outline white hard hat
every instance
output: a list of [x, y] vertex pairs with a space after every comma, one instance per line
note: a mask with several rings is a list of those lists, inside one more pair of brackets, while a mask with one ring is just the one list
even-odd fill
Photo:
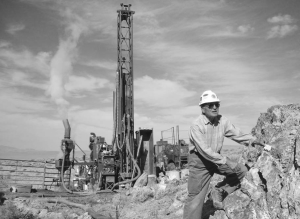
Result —
[[204, 91], [201, 96], [200, 99], [199, 105], [201, 106], [202, 104], [214, 102], [220, 102], [220, 101], [215, 93], [210, 90], [206, 90], [208, 91]]

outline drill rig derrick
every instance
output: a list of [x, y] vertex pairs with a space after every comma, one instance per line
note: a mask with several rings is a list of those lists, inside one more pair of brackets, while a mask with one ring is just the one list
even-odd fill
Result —
[[[93, 142], [92, 152], [90, 162], [83, 161], [75, 164], [76, 165], [94, 170], [91, 176], [93, 179], [93, 183], [98, 182], [99, 189], [112, 189], [121, 184], [126, 184], [135, 181], [140, 175], [141, 171], [136, 161], [137, 153], [134, 136], [134, 117], [133, 74], [133, 15], [135, 12], [131, 10], [131, 4], [121, 4], [121, 9], [117, 11], [117, 30], [118, 66], [116, 74], [116, 89], [113, 95], [114, 126], [112, 147], [113, 146], [112, 154], [100, 153], [99, 148], [95, 142]], [[65, 151], [63, 158], [58, 161], [56, 167], [58, 169], [66, 169], [70, 167], [69, 162], [73, 164], [70, 160], [70, 151]]]
[[[93, 185], [97, 184], [97, 189], [109, 189], [113, 190], [116, 186], [128, 184], [135, 181], [143, 172], [148, 173], [148, 183], [150, 178], [155, 178], [154, 150], [153, 143], [153, 129], [139, 129], [136, 134], [138, 145], [137, 147], [134, 137], [134, 99], [133, 76], [133, 15], [135, 12], [131, 10], [131, 4], [121, 4], [121, 9], [117, 11], [117, 30], [118, 66], [116, 74], [116, 88], [113, 94], [113, 127], [112, 150], [101, 151], [101, 145], [106, 144], [104, 138], [97, 136], [96, 140], [90, 141], [90, 144], [92, 152], [90, 162], [85, 161], [85, 155], [83, 161], [74, 163], [74, 143], [69, 140], [70, 132], [70, 128], [64, 124], [66, 130], [69, 134], [62, 142], [70, 143], [70, 150], [63, 150], [64, 157], [58, 161], [56, 167], [61, 173], [63, 187], [69, 192], [73, 193], [65, 187], [63, 177], [63, 172], [70, 167], [75, 165], [87, 170], [82, 180], [88, 181]], [[73, 161], [70, 163], [70, 154], [73, 149]]]
[[134, 111], [133, 72], [133, 15], [135, 12], [131, 10], [131, 4], [127, 5], [122, 3], [120, 10], [117, 10], [118, 15], [117, 20], [118, 60], [118, 66], [116, 76], [116, 90], [114, 93], [114, 129], [113, 144], [118, 162], [119, 179], [122, 181], [133, 177], [135, 148], [134, 135]]

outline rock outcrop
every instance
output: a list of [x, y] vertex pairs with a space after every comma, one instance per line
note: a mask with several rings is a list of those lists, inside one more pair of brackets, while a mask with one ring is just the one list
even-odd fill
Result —
[[263, 147], [257, 146], [254, 148], [247, 148], [244, 152], [245, 163], [249, 165], [250, 169], [244, 180], [242, 181], [241, 188], [227, 197], [224, 201], [224, 210], [217, 211], [208, 217], [211, 219], [292, 219], [300, 218], [300, 177], [299, 173], [300, 157], [300, 104], [291, 104], [282, 106], [273, 106], [268, 109], [266, 113], [262, 113], [259, 118], [257, 124], [252, 130], [252, 134], [256, 136], [260, 141], [273, 146], [270, 152], [263, 151]]

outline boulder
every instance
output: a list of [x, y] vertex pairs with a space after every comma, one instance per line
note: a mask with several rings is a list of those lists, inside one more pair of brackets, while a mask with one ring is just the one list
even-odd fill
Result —
[[220, 210], [219, 210], [215, 212], [214, 215], [209, 217], [209, 219], [228, 219], [228, 218], [225, 212]]
[[42, 209], [39, 214], [38, 217], [41, 218], [46, 218], [48, 213], [48, 210], [46, 209]]
[[135, 202], [141, 203], [147, 201], [149, 199], [153, 198], [155, 195], [155, 190], [153, 188], [145, 186], [146, 187], [138, 187], [133, 189], [132, 194], [132, 200]]
[[254, 148], [247, 148], [244, 152], [245, 163], [249, 164], [250, 169], [246, 176], [241, 183], [241, 188], [225, 198], [224, 203], [224, 210], [217, 211], [209, 218], [248, 219], [271, 219], [275, 218], [282, 219], [293, 219], [300, 218], [300, 176], [299, 172], [300, 156], [300, 104], [291, 104], [282, 106], [273, 106], [268, 109], [266, 113], [262, 113], [258, 119], [257, 124], [252, 130], [252, 134], [261, 141], [272, 146], [272, 150], [269, 152], [263, 151], [263, 147], [257, 146]]

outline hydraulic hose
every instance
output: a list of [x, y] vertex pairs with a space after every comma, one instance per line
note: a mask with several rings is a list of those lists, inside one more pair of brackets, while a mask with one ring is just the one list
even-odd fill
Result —
[[[120, 127], [121, 124], [119, 124], [120, 116], [120, 101], [121, 101], [120, 97], [122, 97], [120, 86], [121, 86], [122, 80], [121, 76], [119, 72], [117, 72], [116, 77], [116, 92], [114, 95], [114, 105], [113, 109], [114, 115], [114, 122], [113, 137], [112, 142], [113, 146], [116, 146], [116, 150], [117, 150], [121, 151], [124, 145], [125, 144], [126, 144], [126, 148], [132, 160], [134, 167], [133, 176], [136, 168], [138, 171], [138, 173], [136, 177], [130, 180], [127, 180], [119, 182], [113, 185], [112, 190], [111, 188], [112, 192], [116, 186], [125, 183], [133, 182], [134, 181], [141, 175], [141, 171], [131, 151], [129, 146], [129, 142], [125, 142], [126, 137], [126, 133], [125, 135], [122, 142], [119, 142], [119, 140], [117, 134], [120, 128], [122, 129], [126, 127]], [[122, 120], [125, 125], [125, 115], [124, 115]]]
[[62, 184], [63, 188], [69, 193], [74, 194], [84, 195], [82, 196], [86, 195], [90, 195], [90, 193], [82, 192], [74, 192], [68, 189], [65, 184], [64, 179], [64, 173], [63, 169], [64, 171], [65, 156], [65, 150], [63, 150], [63, 159], [61, 171], [61, 176]]
[[[139, 141], [138, 149], [137, 152], [137, 156], [136, 161], [139, 157], [141, 144], [142, 143], [143, 135], [141, 135]], [[137, 169], [134, 169], [132, 177], [132, 179], [135, 173], [135, 170]]]
[[138, 171], [138, 173], [136, 177], [132, 179], [124, 181], [119, 182], [115, 184], [114, 185], [111, 190], [113, 191], [116, 186], [118, 185], [132, 182], [139, 178], [140, 174], [141, 176], [141, 171], [138, 165], [137, 164], [136, 160], [135, 160], [133, 155], [129, 147], [129, 144], [126, 144], [126, 149], [128, 150], [129, 154], [132, 159], [133, 163], [135, 167]]
[[[127, 151], [128, 151], [133, 163], [133, 164], [138, 171], [138, 172], [137, 176], [132, 179], [119, 182], [115, 184], [114, 185], [111, 189], [113, 191], [115, 187], [121, 184], [129, 183], [134, 181], [138, 179], [139, 178], [141, 174], [141, 170], [136, 161], [134, 158], [134, 157], [130, 149], [128, 140], [127, 138], [126, 147]], [[139, 149], [140, 147], [142, 141], [140, 141], [139, 144]]]
[[112, 141], [113, 151], [114, 149], [115, 140], [116, 132], [116, 102], [115, 104], [116, 100], [116, 95], [114, 91], [113, 93], [113, 132]]
[[113, 152], [117, 151], [117, 148], [114, 147], [117, 141], [118, 141], [117, 136], [117, 131], [119, 127], [118, 124], [119, 117], [118, 113], [119, 109], [119, 97], [120, 93], [119, 82], [120, 82], [119, 75], [119, 74], [117, 70], [116, 77], [116, 91], [114, 97], [114, 119], [114, 123], [113, 138], [112, 142], [113, 148], [115, 151]]

